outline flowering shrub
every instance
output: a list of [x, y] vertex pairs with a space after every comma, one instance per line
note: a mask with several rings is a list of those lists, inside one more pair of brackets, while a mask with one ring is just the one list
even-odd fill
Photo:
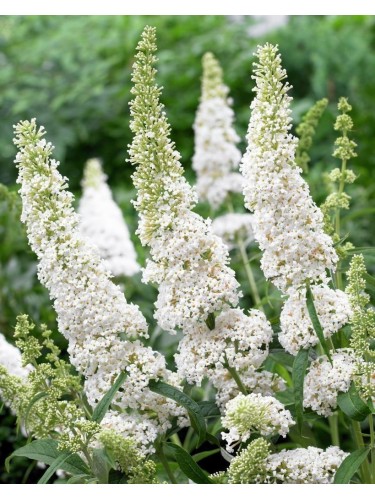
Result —
[[[150, 254], [141, 270], [129, 233], [98, 160], [90, 160], [86, 165], [78, 214], [74, 211], [73, 196], [52, 155], [53, 147], [34, 118], [14, 126], [22, 212], [30, 246], [38, 258], [38, 279], [48, 289], [57, 317], [59, 331], [68, 343], [66, 358], [45, 323], [36, 328], [25, 313], [17, 316], [13, 340], [0, 335], [0, 397], [16, 416], [20, 430], [30, 441], [7, 458], [7, 468], [20, 455], [49, 466], [38, 481], [45, 484], [56, 474], [67, 483], [231, 483], [375, 483], [375, 435], [373, 425], [375, 394], [375, 318], [368, 293], [375, 281], [367, 272], [362, 253], [341, 234], [340, 215], [351, 203], [344, 187], [356, 179], [346, 163], [355, 155], [355, 144], [349, 137], [353, 126], [348, 99], [340, 98], [335, 129], [340, 133], [334, 153], [342, 165], [328, 174], [333, 189], [320, 208], [314, 201], [303, 175], [310, 161], [309, 150], [327, 100], [320, 101], [306, 116], [298, 129], [301, 141], [291, 134], [290, 88], [277, 46], [266, 44], [258, 48], [254, 68], [255, 91], [247, 137], [247, 150], [241, 159], [228, 92], [219, 63], [210, 52], [203, 57], [202, 97], [194, 124], [195, 144], [193, 167], [197, 173], [196, 188], [186, 181], [156, 81], [156, 29], [146, 26], [138, 45], [133, 70], [130, 110], [133, 141], [128, 150], [128, 160], [135, 168], [132, 178], [138, 193], [134, 205], [139, 215], [137, 235]], [[116, 278], [141, 271], [144, 284], [153, 283], [158, 291], [154, 315], [158, 327], [151, 332], [139, 306], [128, 302]], [[172, 360], [152, 343], [162, 330], [178, 343]], [[196, 211], [198, 199], [208, 202], [215, 221], [205, 218]], [[230, 256], [240, 257], [247, 283], [235, 275]], [[256, 267], [255, 244], [259, 244], [264, 281]], [[352, 431], [352, 440], [342, 440], [341, 430]], [[252, 214], [240, 208], [238, 199]]]

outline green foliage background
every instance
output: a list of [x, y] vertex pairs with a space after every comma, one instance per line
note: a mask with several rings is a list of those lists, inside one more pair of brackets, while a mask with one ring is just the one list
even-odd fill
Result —
[[[266, 41], [278, 44], [293, 89], [295, 125], [316, 100], [326, 97], [331, 101], [316, 134], [308, 180], [315, 201], [320, 204], [328, 194], [322, 173], [339, 164], [331, 155], [336, 134], [333, 130], [337, 101], [340, 96], [348, 97], [353, 107], [352, 115], [355, 126], [353, 138], [358, 145], [358, 156], [350, 165], [360, 177], [349, 191], [353, 198], [351, 211], [343, 221], [345, 231], [350, 232], [350, 240], [357, 246], [375, 246], [373, 173], [375, 166], [375, 18], [370, 16], [297, 16], [289, 18], [287, 25], [256, 39], [249, 36], [249, 29], [255, 21], [249, 17], [234, 19], [222, 16], [49, 16], [11, 17], [1, 16], [0, 23], [0, 181], [15, 191], [16, 170], [13, 164], [15, 149], [12, 143], [12, 126], [17, 120], [35, 118], [47, 128], [48, 138], [55, 146], [55, 157], [61, 161], [61, 172], [69, 178], [71, 188], [79, 197], [79, 185], [84, 161], [93, 156], [102, 158], [117, 202], [121, 205], [142, 263], [146, 255], [134, 233], [138, 221], [130, 201], [134, 197], [130, 164], [125, 162], [127, 146], [131, 141], [129, 126], [130, 75], [136, 44], [146, 23], [157, 27], [159, 48], [158, 81], [164, 87], [163, 98], [172, 128], [172, 135], [182, 156], [188, 179], [194, 182], [191, 161], [193, 150], [192, 126], [200, 92], [201, 57], [205, 51], [212, 51], [222, 64], [226, 82], [231, 89], [238, 133], [244, 139], [250, 114], [249, 106], [253, 96], [250, 76], [255, 45]], [[28, 247], [23, 227], [19, 221], [20, 207], [17, 199], [0, 192], [0, 331], [11, 337], [17, 313], [28, 313], [35, 322], [45, 322], [56, 330], [55, 315], [46, 292], [36, 278], [36, 260]], [[10, 429], [14, 418], [4, 408], [0, 417], [0, 482], [21, 482], [28, 464], [13, 467], [9, 475], [1, 467], [6, 455], [23, 440]], [[126, 296], [140, 305], [150, 323], [156, 292], [152, 287], [142, 284], [139, 277], [126, 281]], [[153, 335], [153, 346], [171, 356], [177, 339], [167, 336]], [[234, 259], [233, 264], [240, 275], [241, 270]], [[63, 347], [64, 341], [56, 334], [56, 339]], [[207, 207], [201, 207], [202, 213], [208, 214]]]

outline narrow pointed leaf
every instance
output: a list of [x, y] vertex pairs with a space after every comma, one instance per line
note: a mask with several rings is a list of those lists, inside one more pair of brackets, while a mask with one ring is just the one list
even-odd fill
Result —
[[308, 283], [307, 287], [306, 298], [306, 303], [308, 311], [314, 330], [318, 337], [320, 343], [322, 347], [325, 354], [328, 358], [332, 365], [332, 360], [326, 339], [325, 340], [323, 329], [321, 325], [315, 308], [314, 299], [310, 285]]
[[176, 461], [179, 465], [183, 473], [196, 484], [211, 484], [212, 482], [209, 478], [206, 472], [200, 467], [198, 465], [186, 450], [179, 446], [168, 442], [168, 447], [172, 452]]
[[164, 382], [152, 380], [149, 384], [150, 390], [165, 397], [172, 399], [187, 409], [192, 426], [198, 434], [199, 439], [198, 442], [198, 447], [203, 442], [206, 436], [206, 426], [205, 421], [198, 404], [186, 394], [174, 387]]
[[304, 387], [304, 380], [306, 371], [308, 364], [309, 349], [301, 349], [298, 353], [294, 361], [292, 374], [294, 397], [294, 406], [298, 428], [300, 433], [301, 432], [303, 421], [303, 409]]
[[348, 484], [354, 475], [362, 464], [366, 458], [369, 452], [369, 448], [363, 448], [355, 451], [345, 458], [336, 472], [334, 479], [334, 484]]
[[[57, 448], [58, 442], [52, 439], [39, 439], [41, 440], [36, 440], [16, 450], [6, 459], [5, 464], [7, 470], [9, 471], [10, 460], [17, 456], [24, 457], [42, 462], [50, 466], [61, 453]], [[73, 454], [59, 467], [73, 475], [88, 474], [89, 472], [87, 466], [81, 458], [77, 454]]]
[[30, 412], [33, 407], [36, 403], [38, 401], [43, 398], [47, 396], [49, 394], [46, 392], [40, 392], [33, 397], [29, 403], [29, 404], [26, 410], [24, 420], [25, 427], [27, 430], [28, 419]]
[[127, 372], [121, 372], [117, 378], [113, 385], [110, 389], [103, 397], [99, 402], [93, 411], [92, 420], [98, 423], [102, 421], [115, 395], [121, 386], [124, 382], [127, 376]]
[[352, 382], [348, 391], [348, 392], [339, 394], [337, 399], [338, 405], [343, 412], [350, 418], [357, 421], [363, 421], [371, 412], [370, 407], [361, 399], [353, 382]]
[[67, 451], [65, 451], [60, 453], [48, 468], [40, 479], [39, 478], [38, 484], [46, 484], [55, 472], [63, 467], [63, 463], [67, 460], [72, 453]]

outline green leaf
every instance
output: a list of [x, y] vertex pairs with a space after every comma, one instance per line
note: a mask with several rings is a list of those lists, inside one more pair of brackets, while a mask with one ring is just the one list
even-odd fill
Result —
[[301, 349], [296, 356], [294, 361], [292, 374], [294, 397], [294, 405], [298, 429], [300, 433], [301, 432], [303, 421], [303, 404], [304, 384], [304, 380], [306, 371], [308, 364], [309, 349]]
[[92, 470], [94, 474], [99, 481], [100, 484], [108, 484], [108, 477], [111, 466], [107, 454], [105, 450], [100, 448], [93, 449], [92, 462]]
[[192, 459], [196, 462], [198, 462], [204, 459], [220, 452], [220, 448], [217, 448], [217, 449], [200, 452], [193, 455], [192, 454]]
[[197, 464], [186, 450], [179, 446], [171, 443], [167, 443], [167, 446], [172, 452], [183, 473], [196, 484], [211, 484], [212, 482], [209, 478], [206, 472], [197, 465]]
[[336, 484], [348, 484], [353, 476], [357, 471], [366, 458], [369, 452], [369, 448], [362, 448], [364, 449], [359, 449], [353, 452], [348, 456], [344, 460], [339, 467], [336, 472], [333, 483]]
[[[17, 456], [24, 457], [42, 462], [50, 466], [61, 453], [57, 448], [58, 442], [52, 439], [39, 439], [41, 440], [36, 440], [16, 450], [6, 459], [5, 464], [7, 471], [9, 471], [10, 460]], [[87, 466], [77, 454], [73, 454], [62, 464], [60, 468], [73, 475], [90, 474]]]
[[29, 403], [25, 413], [24, 421], [25, 427], [27, 430], [28, 417], [31, 410], [35, 403], [41, 399], [47, 396], [49, 394], [46, 392], [40, 392], [33, 397]]
[[339, 394], [337, 400], [339, 406], [342, 411], [350, 418], [357, 421], [361, 421], [365, 419], [371, 412], [371, 410], [367, 404], [362, 400], [358, 393], [354, 383], [352, 382], [349, 388], [348, 392]]
[[275, 362], [284, 366], [292, 367], [293, 366], [294, 358], [293, 356], [287, 353], [282, 349], [271, 349], [269, 353], [269, 358], [270, 358]]
[[365, 255], [375, 256], [375, 247], [355, 247], [357, 248], [350, 249], [346, 251], [349, 255], [352, 255], [357, 253], [361, 253]]
[[121, 386], [124, 382], [127, 376], [127, 372], [121, 372], [117, 378], [113, 385], [110, 389], [103, 397], [97, 405], [93, 411], [92, 420], [98, 423], [100, 423], [103, 419], [115, 395]]
[[164, 382], [152, 380], [149, 383], [150, 390], [165, 397], [172, 399], [187, 409], [192, 426], [198, 434], [198, 447], [203, 442], [206, 436], [206, 426], [204, 418], [201, 412], [200, 407], [196, 402], [187, 395], [176, 388]]
[[66, 451], [62, 451], [51, 464], [40, 479], [39, 478], [38, 484], [44, 484], [48, 483], [49, 480], [56, 471], [57, 469], [61, 469], [63, 465], [63, 464], [72, 454], [72, 452]]
[[218, 407], [214, 402], [208, 401], [200, 401], [198, 403], [200, 410], [201, 415], [205, 418], [216, 417], [221, 415], [220, 411]]
[[328, 358], [332, 365], [332, 359], [329, 350], [328, 345], [324, 336], [323, 330], [318, 317], [315, 306], [313, 294], [311, 288], [309, 284], [307, 284], [306, 301], [308, 312], [314, 329], [319, 339], [321, 345], [325, 354]]

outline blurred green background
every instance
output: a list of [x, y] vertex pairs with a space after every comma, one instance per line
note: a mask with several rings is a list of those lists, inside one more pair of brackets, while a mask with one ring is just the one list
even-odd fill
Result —
[[[16, 191], [15, 148], [12, 143], [13, 126], [18, 120], [34, 118], [47, 129], [47, 137], [55, 146], [55, 157], [61, 161], [61, 172], [68, 177], [71, 189], [79, 198], [82, 169], [87, 158], [101, 157], [117, 202], [121, 205], [141, 262], [146, 258], [135, 234], [137, 219], [130, 201], [135, 195], [130, 177], [132, 167], [125, 161], [131, 137], [129, 126], [129, 106], [133, 57], [140, 34], [146, 24], [156, 26], [158, 35], [158, 82], [163, 88], [163, 99], [172, 128], [172, 137], [181, 153], [188, 178], [194, 183], [194, 174], [191, 169], [194, 141], [192, 127], [200, 93], [201, 58], [205, 51], [212, 51], [222, 64], [226, 84], [230, 87], [242, 151], [250, 112], [249, 106], [253, 97], [251, 73], [254, 52], [258, 44], [266, 42], [277, 43], [291, 83], [295, 124], [316, 100], [328, 96], [330, 104], [320, 123], [311, 155], [311, 167], [307, 178], [315, 201], [320, 205], [328, 193], [322, 174], [340, 163], [331, 156], [336, 135], [333, 129], [338, 97], [345, 96], [351, 100], [354, 125], [353, 139], [358, 145], [358, 156], [350, 164], [359, 177], [349, 191], [353, 198], [351, 211], [343, 220], [344, 231], [350, 232], [350, 239], [356, 246], [375, 246], [374, 224], [375, 110], [375, 18], [371, 16], [296, 16], [258, 19], [248, 16], [44, 16], [14, 17], [0, 16], [0, 182]], [[28, 246], [24, 229], [19, 221], [20, 209], [18, 200], [0, 192], [0, 331], [11, 337], [17, 313], [29, 313], [35, 322], [45, 322], [56, 329], [55, 316], [47, 293], [37, 280], [35, 258]], [[4, 408], [0, 417], [0, 482], [18, 482], [25, 478], [25, 467], [21, 463], [8, 474], [1, 468], [2, 459], [9, 454], [18, 438], [8, 430], [15, 420]], [[151, 325], [156, 289], [141, 283], [140, 275], [126, 282], [126, 297], [140, 305]], [[171, 355], [177, 338], [154, 335], [153, 346]], [[233, 255], [233, 264], [240, 278], [243, 271], [237, 257]], [[244, 306], [252, 305], [245, 286]], [[207, 207], [200, 206], [201, 213], [207, 214]], [[55, 337], [64, 346], [60, 336]]]

